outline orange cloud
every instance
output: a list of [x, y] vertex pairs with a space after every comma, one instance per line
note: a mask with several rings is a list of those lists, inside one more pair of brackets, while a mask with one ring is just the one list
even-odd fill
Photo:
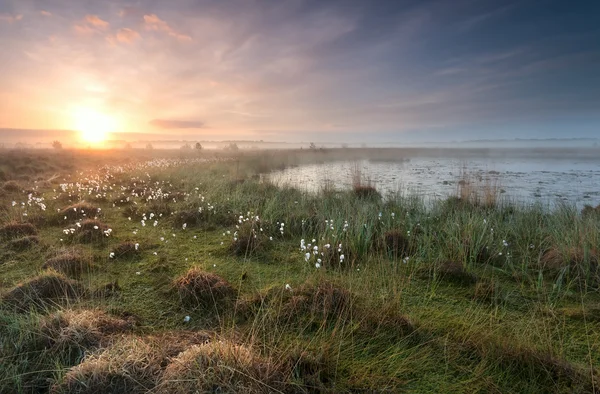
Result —
[[144, 15], [144, 20], [146, 29], [156, 31], [162, 32], [181, 41], [191, 41], [192, 39], [190, 36], [180, 33], [170, 27], [166, 21], [162, 20], [155, 14], [151, 14], [149, 15]]
[[12, 23], [16, 21], [20, 21], [22, 18], [24, 16], [20, 14], [14, 15], [4, 13], [0, 13], [0, 22], [3, 22]]
[[53, 16], [52, 15], [52, 13], [48, 11], [44, 10], [42, 10], [40, 11], [41, 15], [49, 17]]
[[73, 26], [75, 30], [78, 34], [86, 35], [96, 33], [100, 30], [104, 30], [109, 26], [109, 22], [103, 20], [95, 15], [86, 15], [83, 21]]
[[108, 42], [114, 46], [117, 42], [128, 44], [130, 44], [137, 40], [141, 38], [139, 33], [134, 30], [127, 28], [120, 28], [115, 35], [111, 35], [107, 37]]
[[108, 27], [109, 23], [108, 22], [103, 20], [97, 16], [95, 15], [86, 15], [85, 20], [88, 24], [98, 28], [104, 29], [104, 28]]

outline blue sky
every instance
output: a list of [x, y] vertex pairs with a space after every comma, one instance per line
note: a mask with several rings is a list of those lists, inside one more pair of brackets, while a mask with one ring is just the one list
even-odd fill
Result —
[[212, 139], [367, 141], [373, 138], [396, 141], [519, 138], [596, 137], [600, 131], [600, 2], [566, 1], [232, 1], [134, 1], [0, 0], [0, 129], [85, 129], [116, 132], [190, 135]]

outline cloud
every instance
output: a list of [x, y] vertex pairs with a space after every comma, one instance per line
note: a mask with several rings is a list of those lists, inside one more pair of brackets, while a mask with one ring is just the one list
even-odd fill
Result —
[[4, 13], [0, 13], [0, 22], [12, 23], [16, 21], [20, 21], [22, 19], [23, 15], [19, 14], [15, 15]]
[[51, 12], [44, 10], [42, 10], [40, 11], [41, 15], [45, 16], [50, 17], [53, 15]]
[[126, 44], [131, 44], [137, 40], [141, 38], [139, 33], [133, 29], [127, 28], [122, 28], [117, 31], [117, 33], [108, 37], [108, 41], [112, 44], [118, 42]]
[[103, 20], [96, 15], [92, 15], [88, 14], [84, 19], [84, 20], [74, 25], [74, 29], [78, 34], [87, 35], [97, 33], [101, 30], [105, 30], [109, 26], [109, 22]]
[[185, 129], [187, 128], [192, 129], [197, 128], [201, 128], [205, 127], [205, 123], [201, 121], [194, 121], [172, 120], [159, 119], [155, 119], [149, 122], [153, 126], [163, 129]]
[[145, 15], [143, 16], [146, 29], [154, 31], [162, 32], [181, 41], [191, 41], [192, 39], [190, 36], [180, 33], [170, 27], [166, 21], [160, 19], [157, 15], [153, 14]]
[[85, 20], [86, 23], [90, 25], [98, 28], [103, 29], [109, 26], [109, 22], [103, 20], [96, 15], [86, 15]]

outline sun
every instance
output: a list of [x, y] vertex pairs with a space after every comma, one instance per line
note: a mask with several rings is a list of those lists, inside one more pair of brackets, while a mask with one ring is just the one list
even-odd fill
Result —
[[116, 119], [104, 113], [88, 108], [77, 108], [73, 113], [74, 128], [80, 132], [80, 138], [87, 143], [99, 144], [105, 141], [108, 134], [115, 131], [117, 124]]

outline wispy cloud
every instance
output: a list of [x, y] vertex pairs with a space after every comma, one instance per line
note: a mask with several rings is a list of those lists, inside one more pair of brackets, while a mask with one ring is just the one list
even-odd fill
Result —
[[114, 44], [118, 43], [131, 44], [142, 37], [140, 35], [137, 31], [129, 28], [121, 28], [114, 34], [112, 34], [107, 37], [108, 42], [114, 45]]
[[159, 119], [155, 119], [149, 122], [153, 126], [163, 129], [194, 129], [201, 128], [205, 127], [205, 123], [201, 121], [196, 121], [174, 120]]
[[85, 19], [86, 23], [92, 26], [103, 29], [108, 27], [110, 23], [102, 19], [96, 15], [86, 15]]
[[5, 13], [0, 13], [0, 24], [1, 22], [10, 23], [8, 24], [13, 23], [19, 21], [23, 18], [23, 15], [21, 14], [14, 14], [16, 15]]
[[40, 13], [40, 14], [44, 16], [49, 17], [53, 16], [54, 15], [50, 12], [45, 10], [41, 10]]
[[165, 21], [161, 19], [155, 14], [148, 14], [143, 17], [146, 29], [154, 31], [162, 32], [181, 41], [191, 41], [192, 39], [189, 35], [183, 34], [179, 32], [174, 29]]
[[83, 20], [79, 22], [74, 25], [74, 29], [78, 34], [87, 35], [98, 33], [105, 30], [109, 27], [109, 22], [102, 19], [96, 15], [91, 15], [87, 14]]

